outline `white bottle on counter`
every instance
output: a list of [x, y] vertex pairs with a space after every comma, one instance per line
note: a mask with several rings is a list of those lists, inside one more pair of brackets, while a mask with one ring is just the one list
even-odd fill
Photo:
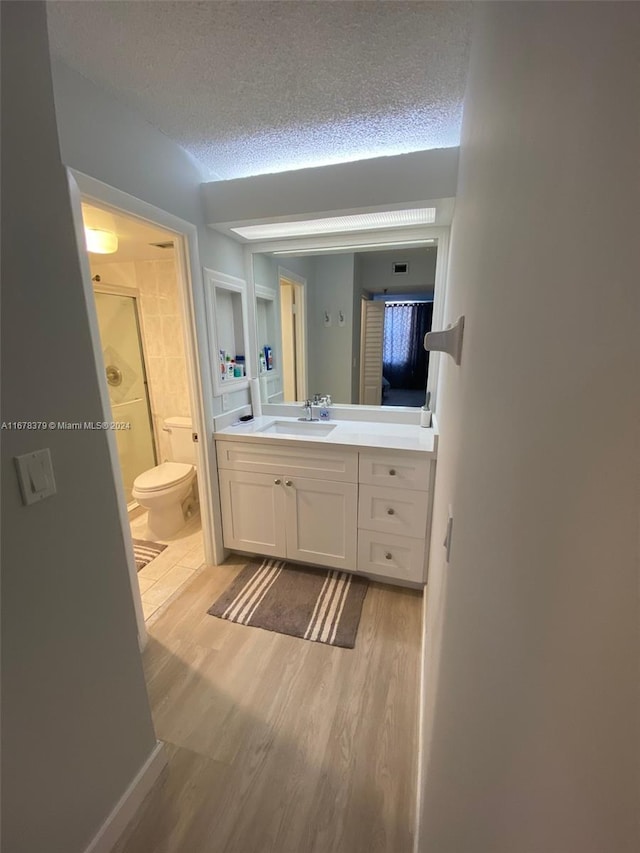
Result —
[[321, 401], [319, 413], [319, 420], [330, 420], [330, 412], [329, 407], [331, 404], [331, 399], [330, 395], [326, 395], [321, 398]]
[[426, 406], [422, 406], [420, 414], [420, 426], [424, 428], [429, 428], [431, 425], [431, 412]]

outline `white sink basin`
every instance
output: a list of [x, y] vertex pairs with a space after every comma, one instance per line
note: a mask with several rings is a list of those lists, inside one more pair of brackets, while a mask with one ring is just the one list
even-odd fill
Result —
[[258, 431], [267, 434], [273, 434], [318, 437], [326, 437], [334, 430], [336, 425], [321, 422], [299, 421], [291, 421], [275, 420]]

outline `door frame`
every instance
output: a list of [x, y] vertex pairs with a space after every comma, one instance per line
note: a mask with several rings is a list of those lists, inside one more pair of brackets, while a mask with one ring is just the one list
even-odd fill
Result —
[[295, 339], [296, 375], [296, 400], [301, 402], [307, 399], [308, 395], [307, 368], [307, 337], [306, 314], [306, 293], [307, 279], [279, 265], [278, 270], [278, 283], [280, 288], [283, 281], [292, 287], [295, 294], [296, 311], [294, 317]]
[[[184, 324], [185, 351], [194, 431], [203, 439], [197, 442], [198, 480], [205, 559], [208, 564], [216, 564], [225, 558], [220, 523], [214, 524], [214, 516], [219, 523], [219, 497], [217, 489], [217, 473], [209, 425], [213, 424], [213, 404], [211, 367], [209, 363], [203, 279], [199, 256], [197, 226], [74, 169], [66, 169], [90, 334], [104, 419], [108, 420], [110, 409], [106, 377], [102, 368], [103, 363], [89, 260], [84, 247], [84, 229], [81, 206], [83, 199], [170, 231], [176, 236], [175, 255], [180, 303]], [[144, 648], [148, 639], [145, 622], [114, 432], [106, 431], [126, 553], [129, 577], [137, 624], [139, 647]]]

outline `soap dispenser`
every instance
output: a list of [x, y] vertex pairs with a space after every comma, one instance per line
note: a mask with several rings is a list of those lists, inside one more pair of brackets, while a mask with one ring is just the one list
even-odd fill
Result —
[[330, 395], [326, 395], [321, 398], [321, 402], [320, 406], [319, 415], [320, 420], [330, 420], [330, 412], [329, 407], [331, 404], [331, 399]]

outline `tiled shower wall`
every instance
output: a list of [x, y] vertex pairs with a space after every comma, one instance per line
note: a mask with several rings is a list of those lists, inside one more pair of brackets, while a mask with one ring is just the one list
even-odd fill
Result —
[[170, 453], [168, 435], [162, 428], [164, 419], [173, 416], [191, 417], [184, 339], [175, 263], [173, 257], [160, 260], [103, 263], [91, 264], [92, 275], [100, 274], [103, 284], [115, 284], [137, 288], [140, 293], [140, 306], [142, 333], [144, 340], [150, 397], [159, 461], [168, 459]]

